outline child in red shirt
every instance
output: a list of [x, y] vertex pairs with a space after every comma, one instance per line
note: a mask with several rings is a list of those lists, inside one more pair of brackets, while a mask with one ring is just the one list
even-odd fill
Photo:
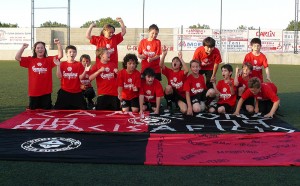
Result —
[[118, 99], [119, 97], [121, 103], [122, 111], [127, 112], [131, 109], [132, 112], [138, 112], [139, 110], [139, 91], [141, 84], [141, 76], [140, 72], [136, 69], [138, 64], [138, 60], [136, 55], [134, 54], [128, 54], [124, 57], [123, 62], [123, 68], [122, 70], [118, 72], [117, 80], [118, 88]]
[[258, 77], [263, 83], [263, 74], [262, 69], [264, 66], [266, 72], [267, 80], [271, 82], [270, 76], [270, 72], [268, 66], [268, 62], [266, 56], [260, 51], [261, 49], [261, 42], [260, 38], [253, 38], [250, 43], [252, 50], [252, 51], [247, 54], [246, 55], [244, 59], [244, 64], [245, 62], [249, 62], [252, 64], [253, 68], [252, 75], [254, 77]]
[[[75, 60], [75, 58], [77, 54], [77, 50], [75, 46], [71, 45], [68, 45], [65, 50], [67, 57], [67, 61], [63, 62], [60, 63], [56, 73], [57, 77], [60, 79], [61, 83], [61, 87], [59, 91], [58, 92], [57, 99], [54, 107], [55, 109], [68, 110], [83, 109], [87, 109], [87, 104], [83, 96], [82, 91], [80, 87], [81, 83], [80, 80], [83, 79], [90, 67], [90, 66], [83, 67], [83, 65], [79, 62]], [[59, 63], [58, 60], [57, 63]]]
[[[238, 99], [240, 98], [243, 93], [248, 87], [248, 81], [251, 77], [252, 79], [252, 73], [253, 67], [250, 62], [245, 62], [247, 63], [244, 63], [240, 73], [240, 70], [237, 66], [236, 68], [236, 72], [234, 80], [234, 84], [238, 89]], [[244, 101], [242, 108], [246, 110], [247, 112], [252, 113], [254, 112], [254, 99], [255, 98], [251, 97]]]
[[51, 96], [53, 84], [52, 81], [52, 68], [56, 67], [55, 59], [60, 60], [63, 56], [63, 54], [60, 42], [58, 39], [54, 39], [54, 43], [58, 46], [58, 55], [54, 56], [48, 56], [47, 51], [45, 47], [45, 43], [40, 41], [35, 43], [33, 47], [33, 56], [21, 57], [24, 51], [29, 45], [24, 43], [20, 50], [16, 53], [15, 59], [20, 62], [20, 66], [28, 69], [28, 85], [29, 105], [28, 109], [52, 109], [52, 103]]
[[213, 81], [213, 85], [217, 95], [219, 97], [216, 108], [212, 107], [209, 110], [209, 112], [214, 113], [214, 112], [221, 113], [232, 113], [234, 109], [236, 102], [236, 88], [234, 85], [234, 80], [235, 79], [231, 78], [233, 70], [232, 66], [230, 64], [226, 64], [221, 67], [222, 73], [222, 75], [224, 79], [219, 81], [217, 85]]
[[92, 72], [91, 77], [90, 75], [90, 80], [96, 79], [98, 98], [97, 96], [96, 110], [120, 110], [120, 102], [118, 98], [117, 85], [117, 75], [118, 69], [111, 63], [110, 62], [110, 56], [107, 48], [98, 48], [96, 51], [96, 57], [99, 58], [100, 63], [94, 65], [91, 70]]
[[[185, 92], [183, 89], [183, 85], [189, 71], [189, 70], [186, 64], [182, 58], [182, 52], [178, 52], [178, 57], [175, 57], [172, 59], [171, 68], [166, 67], [164, 63], [166, 55], [167, 55], [167, 50], [168, 49], [164, 48], [163, 49], [162, 57], [160, 62], [160, 66], [162, 70], [162, 74], [165, 75], [168, 81], [168, 85], [166, 87], [164, 92], [167, 103], [168, 110], [172, 110], [172, 102], [175, 102], [178, 106], [178, 103], [181, 99], [181, 101], [185, 100]], [[183, 70], [180, 69], [183, 68]]]
[[179, 105], [180, 109], [181, 109], [182, 113], [189, 115], [193, 115], [193, 112], [197, 113], [205, 111], [206, 106], [205, 103], [207, 97], [214, 97], [216, 92], [212, 89], [207, 90], [207, 89], [203, 75], [199, 74], [200, 66], [199, 62], [196, 60], [192, 60], [190, 63], [191, 74], [188, 76], [184, 83], [184, 87], [183, 88], [185, 92], [186, 96], [186, 102], [187, 106], [181, 107], [180, 103]]
[[[117, 45], [121, 43], [123, 40], [123, 38], [126, 33], [126, 29], [125, 25], [123, 21], [119, 16], [115, 19], [120, 23], [121, 27], [121, 32], [117, 34], [114, 34], [115, 30], [115, 28], [113, 25], [109, 24], [104, 25], [103, 29], [100, 34], [100, 36], [96, 36], [91, 34], [93, 28], [96, 27], [96, 23], [92, 23], [89, 27], [86, 33], [86, 38], [90, 40], [90, 43], [96, 46], [96, 49], [103, 47], [107, 48], [110, 55], [110, 63], [114, 64], [114, 68], [118, 68], [118, 54]], [[96, 57], [96, 65], [100, 62], [98, 57], [97, 59]]]
[[157, 39], [158, 33], [159, 33], [159, 29], [157, 25], [153, 24], [149, 26], [149, 34], [148, 38], [142, 39], [139, 44], [138, 49], [138, 57], [142, 60], [141, 63], [141, 72], [142, 74], [144, 70], [149, 67], [153, 69], [155, 72], [155, 78], [161, 81], [161, 70], [159, 65], [160, 61], [160, 56], [162, 52], [161, 47], [161, 41]]
[[[81, 81], [81, 86], [82, 92], [84, 96], [87, 100], [87, 107], [88, 109], [92, 109], [94, 108], [94, 104], [93, 99], [96, 95], [95, 96], [95, 92], [90, 80], [89, 77], [91, 73], [91, 71], [88, 71]], [[80, 57], [80, 61], [84, 67], [86, 66], [90, 66], [91, 64], [91, 59], [89, 55], [85, 54], [84, 54]]]
[[219, 65], [222, 61], [220, 52], [215, 46], [215, 41], [212, 37], [208, 37], [203, 40], [203, 46], [198, 47], [195, 51], [194, 53], [193, 60], [196, 60], [200, 62], [201, 70], [200, 69], [200, 74], [205, 74], [206, 80], [206, 84], [207, 88], [213, 88], [212, 82], [215, 81], [216, 76]]
[[237, 106], [236, 107], [236, 111], [233, 113], [238, 116], [242, 105], [244, 101], [245, 100], [250, 97], [254, 97], [256, 102], [255, 103], [255, 113], [261, 112], [261, 113], [265, 114], [264, 117], [273, 117], [273, 116], [278, 108], [280, 101], [280, 100], [277, 95], [277, 88], [274, 84], [269, 82], [267, 83], [261, 83], [260, 79], [256, 77], [252, 77], [248, 82], [248, 89], [243, 93], [241, 98], [238, 102]]
[[141, 87], [139, 93], [140, 115], [141, 114], [150, 107], [154, 114], [159, 114], [160, 112], [160, 107], [161, 99], [164, 95], [162, 86], [160, 82], [156, 79], [155, 78], [155, 74], [154, 70], [150, 68], [146, 68], [143, 73], [143, 78], [141, 82]]

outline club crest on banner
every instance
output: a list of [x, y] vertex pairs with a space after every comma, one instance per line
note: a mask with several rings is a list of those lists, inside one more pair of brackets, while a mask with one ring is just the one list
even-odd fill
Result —
[[129, 118], [128, 121], [129, 123], [137, 125], [144, 125], [142, 124], [151, 125], [165, 125], [171, 123], [171, 119], [161, 117], [151, 116], [147, 116], [143, 117], [139, 117]]
[[34, 139], [27, 141], [22, 144], [21, 145], [22, 148], [27, 151], [38, 152], [58, 152], [72, 150], [78, 148], [81, 144], [82, 143], [78, 140], [77, 140], [70, 138], [54, 137], [52, 138], [40, 138]]

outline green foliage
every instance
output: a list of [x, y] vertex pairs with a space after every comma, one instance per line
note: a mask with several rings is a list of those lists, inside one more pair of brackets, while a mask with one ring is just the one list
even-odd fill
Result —
[[117, 28], [121, 27], [120, 23], [110, 17], [106, 17], [108, 18], [102, 18], [98, 20], [93, 21], [89, 21], [83, 24], [80, 28], [87, 28], [89, 27], [91, 23], [95, 22], [97, 27], [101, 27], [100, 28], [107, 24], [111, 24], [112, 25], [116, 28]]
[[18, 24], [5, 23], [1, 23], [0, 21], [0, 27], [7, 28], [18, 28]]
[[200, 25], [199, 23], [196, 25], [189, 26], [189, 28], [198, 29], [210, 29], [210, 26], [208, 25], [204, 25], [206, 24]]
[[[290, 21], [290, 22], [285, 30], [288, 31], [294, 31], [295, 29], [295, 24], [295, 20], [294, 20]], [[300, 28], [300, 22], [297, 22], [296, 27], [297, 25], [297, 29], [296, 30], [298, 30], [299, 32]]]
[[48, 21], [47, 21], [40, 25], [41, 28], [48, 27], [61, 27], [65, 28], [68, 26], [65, 24], [59, 23], [55, 21], [54, 22]]

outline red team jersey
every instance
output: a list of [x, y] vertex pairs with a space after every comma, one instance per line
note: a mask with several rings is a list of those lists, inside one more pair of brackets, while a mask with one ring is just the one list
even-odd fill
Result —
[[146, 102], [150, 102], [155, 103], [156, 101], [156, 97], [163, 97], [164, 95], [163, 88], [160, 82], [156, 79], [154, 79], [153, 84], [149, 85], [147, 84], [145, 79], [144, 78], [141, 82], [140, 95], [144, 95], [144, 101]]
[[125, 100], [131, 100], [134, 98], [139, 97], [139, 91], [133, 91], [133, 87], [137, 87], [139, 89], [141, 85], [141, 75], [139, 71], [138, 70], [134, 70], [132, 74], [127, 73], [126, 69], [121, 69], [123, 70], [119, 71], [117, 78], [118, 87], [122, 87], [123, 88], [121, 97]]
[[199, 77], [194, 77], [191, 73], [187, 78], [184, 83], [184, 91], [189, 91], [191, 97], [195, 95], [200, 94], [205, 90], [207, 89], [205, 82], [204, 76], [203, 75], [199, 75]]
[[86, 74], [83, 78], [83, 79], [80, 80], [81, 84], [82, 84], [88, 87], [92, 87], [91, 81], [89, 80], [89, 76], [92, 74], [91, 71], [87, 71], [89, 72], [86, 72]]
[[[217, 89], [220, 93], [219, 99], [217, 103], [220, 104], [227, 104], [231, 106], [231, 107], [235, 106], [236, 102], [236, 94], [232, 95], [231, 93], [229, 84], [224, 81], [225, 80], [220, 80], [217, 85], [216, 87]], [[234, 79], [231, 78], [230, 80], [233, 85], [234, 83]], [[234, 91], [236, 92], [236, 87], [234, 87]]]
[[222, 61], [220, 51], [219, 52], [218, 48], [214, 48], [211, 54], [209, 56], [205, 51], [204, 46], [201, 46], [197, 48], [194, 53], [193, 59], [198, 61], [200, 62], [201, 70], [213, 70], [214, 66], [214, 64], [220, 64]]
[[268, 62], [266, 56], [262, 53], [258, 56], [253, 55], [252, 52], [250, 52], [245, 56], [244, 61], [244, 63], [247, 62], [251, 63], [253, 67], [252, 74], [253, 77], [258, 77], [263, 83], [263, 74], [262, 69], [263, 67], [266, 68], [268, 67]]
[[254, 76], [250, 75], [249, 74], [249, 79], [247, 79], [247, 80], [242, 77], [243, 76], [238, 76], [238, 83], [239, 83], [238, 87], [245, 87], [245, 91], [248, 87], [248, 80], [252, 78]]
[[20, 66], [28, 69], [28, 95], [31, 96], [40, 96], [52, 93], [52, 69], [56, 66], [54, 62], [53, 61], [53, 57], [58, 58], [58, 56], [49, 56], [45, 58], [21, 57]]
[[116, 96], [118, 95], [117, 88], [117, 80], [116, 75], [114, 72], [114, 68], [115, 70], [114, 64], [109, 63], [105, 64], [104, 64], [101, 62], [98, 63], [93, 66], [91, 71], [94, 73], [95, 72], [103, 67], [104, 67], [104, 72], [102, 72], [96, 77], [97, 91], [98, 95], [107, 95]]
[[[103, 47], [108, 49], [108, 53], [110, 54], [110, 63], [113, 63], [115, 68], [118, 68], [118, 54], [117, 45], [123, 41], [123, 37], [120, 32], [117, 34], [112, 36], [111, 39], [108, 39], [102, 35], [98, 36], [92, 36], [90, 40], [90, 43], [96, 46], [96, 49]], [[99, 58], [96, 58], [96, 63], [97, 65], [100, 61]]]
[[84, 71], [84, 69], [83, 65], [79, 62], [75, 61], [76, 62], [69, 63], [65, 61], [61, 63], [60, 68], [62, 74], [61, 81], [61, 89], [68, 92], [73, 93], [78, 93], [82, 91], [80, 87], [81, 83], [79, 77]]
[[161, 55], [162, 53], [160, 40], [156, 39], [152, 40], [153, 41], [148, 41], [148, 39], [142, 39], [138, 47], [138, 54], [142, 55], [142, 54], [146, 56], [147, 58], [141, 61], [141, 72], [142, 74], [144, 70], [149, 67], [153, 69], [155, 72], [156, 73], [161, 73], [160, 66], [159, 67], [160, 58], [150, 62], [147, 61], [148, 56], [149, 57], [151, 58], [156, 56], [157, 55]]
[[256, 95], [255, 95], [248, 89], [243, 93], [241, 97], [245, 100], [250, 97], [254, 97], [258, 100], [272, 100], [270, 101], [275, 102], [279, 100], [278, 96], [277, 95], [277, 87], [272, 83], [267, 82], [269, 83], [261, 83], [261, 91]]
[[162, 70], [162, 74], [164, 74], [168, 80], [168, 85], [172, 86], [173, 89], [176, 89], [177, 93], [183, 97], [185, 97], [185, 91], [183, 89], [184, 81], [186, 80], [187, 76], [187, 74], [184, 74], [184, 70], [181, 70], [177, 72], [175, 72], [171, 69], [165, 66], [166, 67]]

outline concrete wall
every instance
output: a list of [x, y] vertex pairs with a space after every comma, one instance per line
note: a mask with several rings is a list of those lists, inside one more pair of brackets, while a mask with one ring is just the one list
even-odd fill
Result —
[[[47, 44], [48, 54], [51, 55], [57, 55], [56, 47], [53, 43], [53, 38], [59, 38], [64, 48], [66, 47], [67, 43], [67, 28], [38, 28], [36, 32], [36, 41], [43, 41]], [[74, 45], [78, 48], [78, 52], [77, 59], [83, 54], [89, 54], [93, 60], [95, 57], [95, 47], [89, 43], [89, 41], [85, 37], [86, 28], [71, 28], [70, 40], [71, 40], [70, 44]], [[119, 61], [122, 61], [123, 57], [128, 53], [137, 53], [137, 47], [141, 38], [139, 34], [143, 32], [142, 28], [128, 28], [123, 42], [118, 46], [119, 54]], [[268, 59], [269, 64], [285, 64], [300, 65], [300, 55], [291, 53], [265, 53]], [[170, 62], [173, 57], [177, 55], [178, 51], [173, 51], [173, 28], [160, 28], [160, 33], [159, 38], [161, 41], [162, 45], [166, 45], [170, 50], [166, 58], [166, 62]], [[244, 52], [231, 52], [229, 53], [223, 53], [222, 56], [224, 62], [235, 63], [242, 63], [243, 60], [246, 53]], [[0, 60], [14, 60], [15, 55], [18, 50], [0, 50]], [[183, 51], [183, 57], [186, 62], [188, 62], [192, 59], [193, 51]], [[92, 34], [93, 35], [99, 35], [101, 28], [94, 28]], [[23, 56], [29, 56], [33, 54], [29, 49], [24, 51]], [[116, 28], [116, 33], [120, 32], [120, 28]], [[63, 60], [66, 58], [64, 56]]]

